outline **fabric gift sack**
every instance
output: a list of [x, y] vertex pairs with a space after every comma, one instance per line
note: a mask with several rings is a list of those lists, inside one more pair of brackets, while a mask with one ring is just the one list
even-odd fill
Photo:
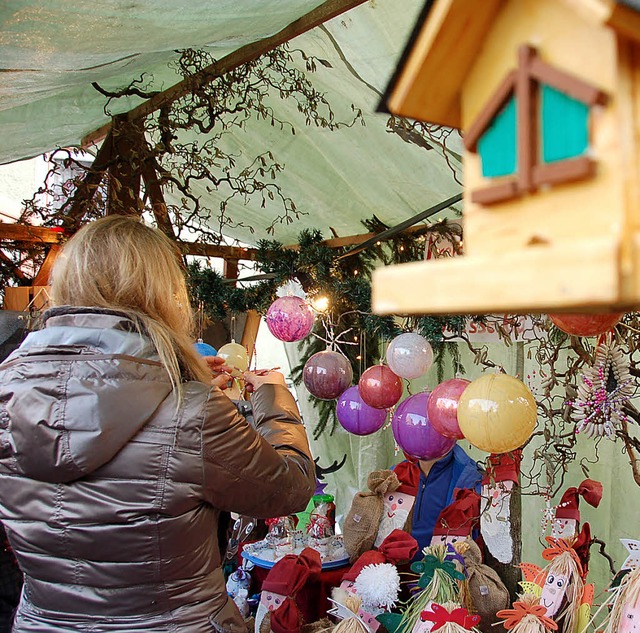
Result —
[[469, 592], [474, 610], [481, 618], [478, 628], [485, 633], [495, 633], [495, 628], [491, 625], [499, 620], [496, 616], [497, 612], [510, 606], [510, 597], [507, 589], [495, 570], [482, 563], [482, 555], [478, 545], [469, 537], [463, 544], [469, 546], [462, 554], [465, 563], [468, 582]]
[[344, 545], [352, 563], [356, 561], [363, 552], [371, 550], [375, 541], [382, 516], [384, 506], [383, 498], [386, 493], [395, 491], [400, 485], [397, 475], [391, 470], [373, 471], [369, 475], [367, 485], [371, 492], [359, 492], [354, 496], [351, 507], [347, 515], [343, 529]]

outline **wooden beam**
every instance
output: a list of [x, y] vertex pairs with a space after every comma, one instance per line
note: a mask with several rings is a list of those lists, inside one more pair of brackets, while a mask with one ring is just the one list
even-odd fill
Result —
[[[0, 241], [16, 241], [34, 243], [47, 243], [56, 244], [62, 242], [64, 238], [63, 232], [61, 231], [45, 227], [13, 223], [0, 222]], [[10, 248], [4, 244], [3, 248]]]
[[4, 252], [0, 250], [0, 261], [6, 265], [7, 267], [11, 268], [12, 272], [15, 276], [18, 279], [22, 282], [29, 280], [25, 273], [21, 270], [19, 266], [8, 257]]
[[44, 286], [48, 285], [51, 271], [54, 263], [61, 249], [61, 244], [53, 244], [50, 248], [37, 274], [30, 285], [35, 286]]
[[152, 163], [148, 160], [142, 164], [142, 176], [144, 183], [146, 192], [151, 202], [153, 212], [158, 228], [166, 234], [171, 239], [176, 240], [175, 232], [168, 213], [167, 207], [157, 173]]
[[254, 310], [248, 310], [246, 314], [246, 319], [242, 336], [241, 343], [246, 349], [249, 357], [249, 365], [251, 365], [251, 360], [255, 352], [255, 345], [261, 320], [260, 314]]
[[[290, 24], [276, 34], [258, 41], [249, 43], [155, 96], [121, 116], [130, 121], [141, 119], [184, 96], [194, 92], [228, 72], [246, 63], [254, 60], [274, 48], [365, 2], [367, 0], [326, 0], [324, 3]], [[85, 148], [106, 137], [111, 128], [110, 122], [85, 136], [81, 141], [81, 147]]]

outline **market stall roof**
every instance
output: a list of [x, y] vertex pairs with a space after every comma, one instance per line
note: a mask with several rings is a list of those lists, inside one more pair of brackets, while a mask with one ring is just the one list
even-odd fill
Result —
[[[291, 243], [303, 227], [315, 227], [345, 235], [364, 232], [361, 221], [374, 215], [391, 226], [461, 191], [460, 181], [459, 138], [450, 135], [445, 150], [436, 141], [414, 143], [387, 127], [388, 115], [374, 112], [423, 4], [423, 0], [404, 0], [401, 12], [394, 0], [353, 1], [281, 0], [277, 3], [259, 0], [176, 3], [165, 0], [108, 1], [70, 0], [13, 0], [1, 5], [0, 56], [2, 67], [0, 74], [0, 164], [32, 157], [59, 147], [76, 146], [111, 120], [105, 112], [106, 98], [91, 85], [95, 82], [108, 91], [117, 91], [143, 76], [153, 90], [166, 90], [182, 79], [173, 68], [182, 48], [202, 48], [219, 60], [246, 46], [273, 36], [284, 29], [304, 30], [305, 18], [319, 11], [338, 13], [347, 6], [359, 5], [293, 39], [291, 46], [324, 61], [310, 77], [315, 87], [325, 93], [338, 118], [349, 120], [353, 106], [363, 111], [363, 123], [335, 131], [305, 125], [293, 100], [272, 100], [277, 117], [295, 123], [296, 134], [271, 126], [268, 121], [254, 121], [228, 138], [228, 150], [249, 158], [269, 149], [285, 167], [277, 180], [302, 213], [294, 223], [278, 225], [272, 237]], [[266, 236], [263, 231], [280, 212], [277, 201], [265, 204], [232, 200], [227, 212], [242, 219], [242, 225], [224, 230], [230, 236], [251, 243]], [[110, 115], [127, 112], [144, 102], [134, 95], [109, 103]], [[222, 200], [222, 193], [203, 188], [199, 192], [213, 208]], [[447, 130], [435, 130], [436, 135], [447, 134]], [[295, 62], [304, 68], [304, 59]]]

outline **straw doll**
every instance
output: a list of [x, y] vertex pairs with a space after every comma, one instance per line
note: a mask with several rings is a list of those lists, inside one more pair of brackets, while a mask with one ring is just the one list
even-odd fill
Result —
[[640, 633], [640, 567], [637, 567], [624, 577], [616, 591], [611, 610], [603, 633]]
[[558, 624], [551, 618], [546, 615], [546, 608], [539, 603], [539, 598], [533, 594], [524, 594], [520, 596], [520, 600], [513, 603], [513, 608], [501, 610], [496, 613], [497, 617], [503, 619], [502, 624], [506, 630], [511, 630], [511, 633], [547, 633], [558, 630]]
[[582, 567], [579, 557], [569, 541], [559, 538], [545, 537], [550, 546], [543, 551], [542, 555], [544, 559], [550, 561], [548, 565], [540, 571], [533, 583], [541, 587], [539, 602], [546, 610], [546, 616], [552, 618], [557, 622], [559, 633], [577, 633], [581, 612], [581, 607], [589, 591], [585, 591], [585, 586]]
[[403, 614], [387, 613], [376, 617], [390, 633], [424, 633], [431, 628], [430, 621], [421, 619], [421, 613], [430, 608], [433, 604], [442, 605], [446, 603], [460, 603], [460, 581], [465, 581], [465, 575], [458, 568], [451, 558], [453, 556], [460, 557], [453, 550], [444, 545], [434, 545], [423, 549], [425, 556], [421, 561], [412, 563], [411, 570], [419, 575], [414, 594], [407, 602], [407, 607]]

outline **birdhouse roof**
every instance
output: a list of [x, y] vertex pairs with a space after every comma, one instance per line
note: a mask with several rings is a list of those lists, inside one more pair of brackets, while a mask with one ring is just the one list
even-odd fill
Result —
[[[389, 111], [396, 114], [456, 128], [462, 128], [460, 98], [461, 88], [498, 14], [506, 4], [505, 0], [484, 0], [480, 2], [470, 2], [466, 0], [427, 0], [383, 99]], [[640, 42], [640, 0], [557, 0], [571, 4], [575, 8], [580, 5], [579, 17], [597, 24], [610, 27], [623, 36]]]

